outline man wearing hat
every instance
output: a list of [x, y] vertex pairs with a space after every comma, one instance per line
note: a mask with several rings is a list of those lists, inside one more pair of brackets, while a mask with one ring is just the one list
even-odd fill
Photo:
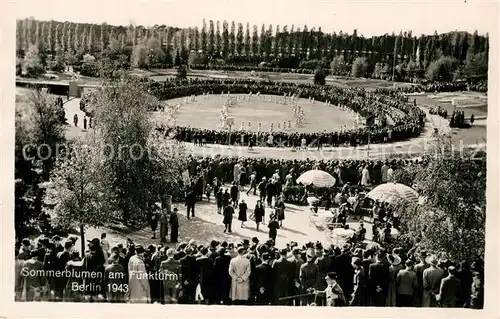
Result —
[[386, 306], [391, 307], [396, 307], [396, 278], [398, 273], [404, 268], [401, 264], [401, 259], [398, 255], [394, 254], [388, 254], [387, 258], [390, 264], [389, 271], [389, 280], [388, 295], [386, 303]]
[[[296, 247], [291, 242], [290, 246], [292, 249], [292, 256], [287, 260], [291, 262], [294, 273], [294, 277], [293, 279], [294, 283], [292, 289], [292, 293], [295, 294], [300, 294], [300, 287], [301, 287], [299, 279], [300, 277], [300, 269], [302, 265], [304, 262], [301, 257], [300, 254], [300, 249]], [[298, 299], [294, 299], [294, 305], [296, 306], [300, 306], [300, 298], [296, 298]]]
[[215, 294], [215, 298], [216, 304], [222, 304], [226, 305], [230, 304], [229, 297], [230, 290], [231, 284], [231, 278], [229, 275], [228, 271], [231, 258], [226, 252], [226, 249], [221, 245], [218, 251], [218, 255], [214, 261], [214, 280], [216, 284]]
[[422, 307], [437, 307], [437, 301], [436, 297], [439, 293], [441, 282], [444, 276], [444, 271], [438, 267], [438, 260], [436, 256], [433, 255], [429, 257], [429, 261], [430, 267], [426, 269], [423, 273], [423, 298]]
[[421, 261], [416, 265], [414, 266], [414, 270], [416, 274], [418, 283], [418, 289], [415, 294], [416, 298], [415, 303], [418, 307], [421, 307], [423, 303], [423, 273], [426, 269], [430, 267], [430, 265], [427, 261], [427, 252], [423, 249], [418, 255], [418, 259]]
[[197, 286], [199, 273], [197, 267], [196, 259], [193, 255], [193, 248], [189, 245], [184, 249], [185, 255], [180, 261], [181, 271], [182, 285], [184, 293], [183, 297], [180, 299], [180, 303], [184, 303], [189, 304], [194, 303], [196, 295], [196, 288]]
[[[314, 261], [314, 250], [310, 247], [306, 252], [306, 262], [301, 265], [300, 269], [299, 278], [301, 287], [303, 292], [313, 289], [316, 289], [321, 279], [318, 267]], [[307, 305], [313, 301], [313, 297], [303, 297], [302, 301], [302, 305]]]
[[273, 294], [272, 290], [273, 288], [273, 283], [275, 275], [274, 271], [269, 264], [270, 260], [270, 255], [266, 252], [262, 254], [262, 262], [255, 268], [255, 272], [252, 276], [255, 282], [256, 297], [255, 301], [256, 305], [269, 305], [271, 302]]
[[[319, 242], [318, 241], [315, 245], [316, 257], [315, 263], [317, 264], [318, 268], [321, 278], [324, 278], [329, 271], [329, 270], [331, 266], [331, 259], [327, 256], [324, 255], [324, 251], [321, 243]], [[322, 280], [318, 284], [318, 285], [317, 289], [322, 290], [326, 288], [326, 281]]]
[[144, 262], [144, 258], [145, 250], [140, 244], [135, 247], [135, 255], [131, 256], [128, 263], [129, 292], [130, 302], [133, 303], [149, 303], [151, 299], [150, 296], [150, 287], [146, 267]]
[[344, 293], [342, 289], [336, 280], [338, 275], [334, 272], [329, 272], [325, 277], [327, 284], [326, 290], [315, 291], [317, 297], [321, 296], [326, 299], [326, 306], [334, 307], [345, 306], [346, 304], [346, 299]]
[[[62, 271], [65, 270], [67, 262], [71, 259], [71, 250], [73, 246], [71, 241], [67, 240], [64, 243], [64, 250], [57, 254], [56, 266], [56, 270]], [[58, 299], [62, 299], [65, 285], [66, 285], [67, 279], [65, 276], [60, 276], [55, 279], [55, 297]]]
[[213, 272], [213, 260], [208, 257], [210, 252], [207, 248], [203, 248], [200, 250], [201, 256], [196, 259], [197, 267], [199, 270], [199, 278], [201, 290], [204, 299], [206, 304], [212, 304], [214, 300], [214, 295], [213, 291], [215, 287]]
[[45, 254], [44, 250], [36, 248], [31, 251], [31, 259], [26, 260], [23, 264], [21, 269], [21, 296], [26, 296], [24, 301], [41, 301], [43, 296], [47, 291], [48, 287], [48, 283], [47, 279], [43, 274], [43, 263], [41, 262], [44, 258]]
[[274, 296], [274, 300], [276, 305], [291, 305], [291, 299], [284, 301], [280, 301], [279, 298], [290, 296], [290, 293], [292, 290], [294, 282], [294, 270], [293, 266], [291, 262], [286, 259], [288, 251], [287, 249], [281, 249], [279, 252], [280, 257], [272, 263], [272, 267], [276, 275], [273, 288]]
[[370, 300], [372, 306], [380, 307], [384, 307], [386, 303], [389, 281], [389, 265], [385, 262], [386, 258], [386, 254], [385, 250], [380, 250], [377, 255], [377, 261], [369, 266], [369, 272], [368, 285]]
[[104, 253], [100, 245], [100, 240], [97, 238], [90, 240], [88, 245], [89, 251], [85, 256], [83, 263], [83, 270], [90, 274], [96, 274], [84, 279], [85, 289], [85, 294], [90, 300], [94, 300], [98, 296], [103, 294], [102, 280], [104, 272], [104, 265], [106, 261], [105, 258]]

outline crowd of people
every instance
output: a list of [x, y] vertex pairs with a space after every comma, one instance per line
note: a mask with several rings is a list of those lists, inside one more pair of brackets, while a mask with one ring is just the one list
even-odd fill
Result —
[[214, 187], [214, 181], [221, 184], [236, 182], [240, 185], [249, 185], [253, 188], [258, 188], [258, 184], [265, 178], [268, 182], [275, 174], [277, 185], [281, 190], [285, 185], [295, 187], [297, 178], [303, 173], [312, 169], [319, 169], [330, 173], [336, 180], [336, 186], [342, 186], [346, 184], [363, 186], [380, 184], [392, 180], [396, 170], [413, 165], [422, 165], [426, 162], [425, 158], [417, 159], [367, 160], [339, 160], [335, 159], [325, 160], [306, 159], [302, 160], [294, 159], [295, 160], [264, 158], [224, 157], [218, 155], [214, 157], [201, 157], [189, 156], [188, 163], [188, 171], [194, 183], [198, 199], [204, 194], [205, 185], [210, 184]]
[[172, 80], [161, 83], [151, 83], [151, 92], [161, 99], [166, 100], [190, 95], [217, 94], [228, 91], [237, 94], [241, 93], [258, 92], [265, 94], [281, 96], [285, 94], [309, 98], [339, 106], [353, 111], [365, 118], [391, 118], [393, 123], [389, 125], [372, 125], [362, 128], [354, 128], [343, 130], [339, 132], [321, 132], [310, 134], [279, 132], [272, 132], [272, 143], [267, 143], [269, 137], [267, 133], [254, 133], [247, 131], [233, 131], [229, 137], [229, 131], [205, 130], [189, 127], [157, 128], [167, 134], [173, 133], [179, 141], [197, 142], [201, 143], [203, 138], [209, 143], [221, 144], [234, 143], [272, 146], [281, 145], [292, 147], [299, 147], [304, 138], [309, 145], [313, 140], [318, 147], [327, 144], [334, 146], [346, 144], [354, 145], [372, 143], [381, 143], [407, 139], [419, 135], [424, 126], [425, 113], [413, 103], [409, 102], [407, 97], [395, 91], [370, 92], [360, 88], [345, 88], [330, 86], [326, 87], [314, 85], [279, 82], [259, 82], [248, 80], [206, 80], [190, 79], [182, 82]]
[[416, 245], [407, 251], [398, 247], [388, 251], [381, 246], [361, 243], [354, 245], [344, 244], [340, 246], [309, 242], [302, 245], [292, 241], [279, 249], [271, 238], [263, 243], [256, 238], [234, 242], [212, 240], [209, 244], [194, 241], [143, 246], [128, 239], [126, 244], [111, 245], [104, 235], [89, 241], [83, 260], [75, 248], [77, 237], [62, 238], [42, 236], [34, 241], [26, 239], [16, 244], [15, 283], [16, 301], [49, 301], [134, 303], [236, 305], [274, 305], [293, 306], [316, 305], [330, 306], [423, 307], [465, 307], [482, 309], [484, 295], [483, 260], [457, 261], [441, 259]]
[[[470, 118], [468, 123], [467, 122], [465, 118], [465, 114], [464, 111], [456, 110], [454, 110], [451, 115], [450, 120], [450, 127], [463, 127], [469, 123], [471, 126], [474, 122], [474, 114], [471, 114]], [[438, 115], [446, 119], [448, 118], [448, 111], [445, 109], [439, 106], [430, 109], [429, 113], [433, 115]]]
[[424, 93], [447, 92], [468, 91], [487, 92], [487, 81], [486, 80], [482, 81], [472, 81], [468, 82], [464, 81], [444, 82], [426, 82], [415, 85], [406, 85], [398, 86], [398, 90], [405, 93]]

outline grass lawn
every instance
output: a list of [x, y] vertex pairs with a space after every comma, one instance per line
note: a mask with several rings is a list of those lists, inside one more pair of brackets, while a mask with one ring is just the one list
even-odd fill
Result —
[[[292, 109], [289, 106], [269, 101], [270, 95], [262, 95], [259, 97], [253, 95], [251, 101], [236, 101], [236, 105], [229, 108], [230, 115], [235, 119], [233, 129], [237, 130], [241, 127], [241, 122], [244, 121], [244, 129], [248, 130], [248, 122], [251, 122], [251, 131], [258, 131], [258, 123], [262, 122], [262, 131], [269, 131], [272, 122], [274, 125], [274, 131], [283, 131], [283, 122], [286, 121], [287, 132], [300, 132], [309, 133], [323, 131], [339, 131], [341, 126], [346, 125], [348, 129], [352, 128], [356, 118], [354, 114], [347, 111], [340, 110], [334, 106], [328, 106], [322, 102], [317, 102], [313, 103], [306, 99], [299, 99], [298, 104], [304, 111], [307, 123], [302, 127], [295, 127], [295, 122]], [[202, 96], [197, 96], [195, 102], [190, 102], [181, 106], [177, 118], [177, 125], [195, 127], [207, 129], [221, 129], [219, 119], [221, 109], [228, 98], [217, 95], [209, 95], [207, 99]], [[156, 111], [154, 115], [156, 120], [160, 121], [167, 116], [166, 113]], [[165, 101], [171, 105], [179, 104], [181, 98]], [[244, 95], [231, 94], [234, 99], [237, 95], [242, 99]], [[288, 121], [291, 121], [291, 129], [288, 129]], [[278, 122], [282, 128], [278, 129]], [[283, 100], [283, 97], [278, 97], [279, 100]], [[360, 118], [360, 122], [364, 121]]]

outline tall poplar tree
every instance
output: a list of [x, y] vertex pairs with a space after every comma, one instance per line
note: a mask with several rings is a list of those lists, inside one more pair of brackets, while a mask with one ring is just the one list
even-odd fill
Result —
[[259, 52], [259, 40], [258, 29], [257, 25], [253, 25], [252, 43], [251, 46], [253, 55], [257, 55]]
[[243, 52], [244, 46], [244, 40], [243, 27], [242, 23], [238, 23], [238, 28], [236, 38], [236, 51], [239, 57], [240, 56], [241, 56]]
[[250, 26], [248, 22], [247, 21], [246, 25], [244, 41], [244, 52], [246, 56], [250, 55], [251, 51], [251, 47], [250, 32]]
[[212, 19], [211, 21], [210, 19], [209, 24], [208, 40], [207, 51], [209, 56], [212, 57], [213, 57], [215, 49], [215, 38], [214, 23]]
[[222, 54], [224, 59], [227, 59], [229, 54], [229, 38], [228, 23], [225, 19], [223, 22], [222, 41]]
[[236, 36], [235, 31], [236, 33], [235, 27], [235, 23], [233, 20], [231, 23], [231, 26], [229, 38], [229, 51], [230, 55], [235, 55], [236, 43]]
[[222, 41], [220, 27], [220, 23], [218, 20], [216, 23], [215, 46], [214, 47], [215, 54], [218, 58], [220, 55], [220, 53], [222, 49]]
[[200, 39], [201, 43], [200, 42], [200, 47], [204, 54], [207, 54], [207, 33], [206, 23], [205, 19], [203, 19], [203, 23], [201, 33]]

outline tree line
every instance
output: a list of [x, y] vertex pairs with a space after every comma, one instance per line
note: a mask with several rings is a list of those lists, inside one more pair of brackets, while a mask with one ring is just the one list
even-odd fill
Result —
[[[261, 26], [225, 21], [203, 20], [202, 27], [182, 29], [165, 25], [148, 27], [131, 25], [127, 26], [49, 21], [41, 21], [30, 18], [17, 21], [16, 45], [18, 58], [23, 58], [35, 49], [44, 67], [49, 66], [47, 60], [52, 61], [52, 68], [65, 64], [76, 64], [87, 54], [99, 58], [107, 53], [121, 58], [124, 67], [154, 68], [184, 64], [197, 65], [235, 65], [254, 68], [263, 63], [276, 68], [303, 69], [315, 69], [319, 66], [329, 68], [333, 74], [343, 75], [351, 72], [356, 60], [366, 63], [366, 71], [361, 64], [361, 73], [396, 74], [403, 77], [406, 73], [423, 76], [432, 63], [444, 57], [451, 59], [458, 66], [463, 66], [469, 61], [488, 60], [489, 35], [455, 31], [449, 33], [417, 36], [410, 31], [366, 37], [354, 30], [351, 34], [342, 31], [330, 33], [322, 31], [321, 27], [266, 25]], [[475, 72], [467, 76], [486, 76]]]

